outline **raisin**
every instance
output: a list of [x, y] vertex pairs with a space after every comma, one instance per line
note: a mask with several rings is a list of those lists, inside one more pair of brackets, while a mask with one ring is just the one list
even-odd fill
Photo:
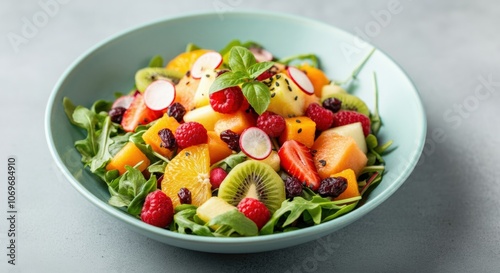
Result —
[[185, 116], [186, 111], [184, 107], [181, 103], [177, 102], [174, 102], [170, 107], [169, 105], [168, 110], [167, 112], [168, 116], [175, 118], [178, 122], [181, 122], [183, 119], [184, 114]]
[[112, 108], [108, 113], [110, 117], [112, 122], [119, 123], [117, 124], [121, 123], [123, 116], [126, 110], [126, 108], [122, 107], [114, 107], [116, 108]]
[[329, 98], [325, 100], [324, 100], [322, 104], [323, 107], [333, 112], [334, 113], [338, 112], [341, 108], [342, 103], [339, 99], [335, 98]]
[[319, 194], [324, 197], [330, 197], [335, 198], [337, 197], [346, 190], [347, 186], [347, 179], [343, 177], [339, 176], [340, 177], [329, 177], [322, 180], [319, 188], [318, 191]]
[[228, 146], [230, 149], [235, 151], [238, 152], [240, 151], [239, 142], [239, 135], [236, 133], [230, 130], [226, 130], [222, 132], [221, 131], [220, 137], [224, 142], [228, 144]]
[[161, 140], [160, 147], [166, 148], [170, 150], [172, 150], [174, 149], [176, 145], [176, 141], [173, 133], [170, 129], [166, 128], [165, 128], [158, 131], [158, 136], [159, 136]]
[[302, 192], [302, 184], [298, 178], [289, 176], [286, 180], [285, 183], [286, 194], [287, 198], [291, 198], [296, 196], [300, 196]]
[[191, 204], [192, 200], [191, 196], [191, 192], [186, 188], [181, 188], [177, 194], [179, 198], [181, 204]]

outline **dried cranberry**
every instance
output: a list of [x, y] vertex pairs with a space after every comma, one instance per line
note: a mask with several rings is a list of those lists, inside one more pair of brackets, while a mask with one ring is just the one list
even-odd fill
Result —
[[191, 204], [192, 200], [191, 196], [191, 192], [186, 188], [181, 188], [177, 194], [180, 200], [180, 203], [183, 204]]
[[329, 98], [325, 100], [324, 100], [322, 104], [323, 107], [335, 113], [339, 111], [341, 108], [342, 103], [339, 99], [335, 98]]
[[347, 186], [347, 179], [343, 177], [339, 176], [340, 177], [329, 177], [322, 180], [320, 186], [318, 190], [318, 193], [322, 196], [326, 197], [327, 196], [334, 198], [338, 197], [338, 196], [346, 190]]
[[114, 107], [116, 108], [112, 108], [108, 113], [110, 117], [112, 122], [119, 123], [117, 124], [121, 123], [123, 116], [126, 110], [127, 109], [123, 107]]
[[236, 133], [230, 130], [226, 130], [222, 132], [221, 131], [220, 137], [224, 142], [228, 144], [228, 146], [230, 149], [235, 151], [238, 152], [240, 151], [239, 142], [239, 135]]
[[287, 198], [291, 198], [296, 196], [300, 196], [302, 192], [302, 184], [298, 178], [289, 176], [286, 180], [285, 183], [286, 194]]
[[159, 130], [158, 133], [158, 134], [161, 140], [160, 147], [166, 148], [170, 150], [172, 150], [174, 149], [176, 145], [176, 141], [173, 133], [170, 129], [166, 128]]
[[185, 107], [180, 103], [176, 102], [169, 106], [167, 111], [167, 115], [174, 118], [179, 122], [180, 122], [183, 120], [183, 116], [184, 116], [186, 112]]

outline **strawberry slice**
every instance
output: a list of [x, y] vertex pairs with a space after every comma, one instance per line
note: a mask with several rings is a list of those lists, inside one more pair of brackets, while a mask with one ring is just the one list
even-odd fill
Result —
[[315, 167], [310, 149], [303, 144], [294, 140], [289, 140], [284, 142], [278, 152], [280, 160], [281, 167], [286, 171], [292, 176], [298, 178], [302, 182], [315, 191], [319, 188], [321, 179], [320, 178]]
[[371, 125], [370, 118], [367, 116], [358, 112], [354, 111], [344, 110], [342, 110], [334, 114], [333, 119], [332, 127], [336, 127], [354, 123], [359, 122], [361, 122], [363, 130], [365, 137], [370, 133], [370, 127]]
[[148, 108], [145, 103], [144, 98], [142, 92], [135, 95], [134, 99], [130, 105], [123, 115], [121, 125], [125, 131], [129, 132], [133, 132], [137, 126], [147, 124], [159, 118], [163, 115], [163, 111], [155, 111]]

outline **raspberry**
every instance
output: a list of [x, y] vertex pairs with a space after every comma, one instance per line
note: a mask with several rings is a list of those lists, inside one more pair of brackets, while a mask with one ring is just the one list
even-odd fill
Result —
[[287, 198], [291, 198], [296, 196], [300, 196], [302, 192], [302, 184], [299, 179], [295, 177], [290, 176], [286, 178], [285, 184], [286, 194]]
[[306, 116], [307, 116], [313, 120], [316, 124], [316, 129], [320, 131], [323, 131], [328, 129], [332, 126], [333, 120], [333, 112], [326, 109], [316, 103], [312, 103], [307, 107], [306, 112]]
[[142, 221], [151, 225], [163, 228], [167, 227], [171, 222], [173, 218], [174, 212], [173, 205], [171, 199], [164, 193], [160, 190], [156, 190], [156, 191], [149, 193], [146, 197], [140, 216]]
[[166, 148], [170, 150], [172, 150], [175, 148], [176, 144], [175, 138], [174, 135], [170, 129], [166, 128], [159, 130], [158, 133], [161, 141], [160, 146], [161, 147]]
[[167, 111], [167, 115], [174, 118], [179, 122], [180, 122], [183, 120], [183, 116], [184, 116], [186, 112], [185, 108], [181, 103], [177, 102], [176, 102], [169, 106]]
[[267, 207], [263, 203], [256, 199], [247, 197], [242, 200], [237, 206], [238, 210], [244, 214], [248, 218], [254, 222], [257, 226], [259, 230], [267, 223], [271, 216], [269, 211]]
[[333, 127], [336, 127], [354, 123], [359, 122], [361, 122], [363, 130], [365, 137], [370, 133], [370, 118], [365, 115], [354, 111], [342, 110], [334, 114], [333, 123]]
[[236, 133], [230, 130], [226, 130], [222, 132], [221, 131], [220, 138], [226, 143], [227, 143], [229, 148], [234, 151], [238, 152], [240, 151], [239, 142], [239, 135]]
[[241, 106], [243, 102], [244, 98], [243, 94], [239, 86], [230, 87], [216, 92], [209, 95], [210, 103], [213, 109], [217, 112], [226, 114], [236, 112]]
[[266, 111], [261, 115], [257, 118], [257, 127], [263, 130], [267, 134], [271, 137], [277, 137], [281, 135], [287, 126], [283, 117], [270, 111]]
[[323, 107], [333, 112], [334, 113], [338, 112], [341, 109], [342, 101], [341, 101], [337, 98], [329, 98], [325, 100], [324, 100], [322, 104]]
[[218, 189], [220, 185], [227, 175], [227, 173], [224, 169], [220, 167], [215, 167], [217, 168], [212, 169], [210, 173], [210, 182], [212, 186], [212, 189]]
[[207, 143], [208, 138], [207, 134], [207, 130], [201, 124], [197, 122], [187, 122], [178, 126], [175, 132], [176, 141], [179, 148], [183, 149], [187, 147], [200, 144]]
[[179, 198], [181, 204], [191, 204], [192, 200], [192, 196], [190, 191], [189, 190], [189, 189], [182, 187], [177, 194]]
[[318, 193], [322, 196], [328, 196], [334, 198], [338, 197], [338, 196], [346, 190], [347, 186], [347, 179], [343, 177], [339, 176], [340, 177], [329, 177], [322, 180], [320, 186], [318, 190]]

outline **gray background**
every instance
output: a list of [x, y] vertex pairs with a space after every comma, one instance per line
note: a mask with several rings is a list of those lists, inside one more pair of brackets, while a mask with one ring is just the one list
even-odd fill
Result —
[[[5, 166], [0, 167], [0, 272], [19, 272], [498, 272], [500, 267], [500, 203], [499, 168], [500, 40], [497, 29], [500, 22], [500, 6], [496, 0], [464, 1], [422, 1], [400, 0], [401, 13], [392, 15], [390, 21], [375, 35], [368, 37], [370, 42], [387, 53], [406, 70], [420, 91], [427, 112], [428, 124], [427, 144], [419, 164], [408, 180], [394, 195], [364, 218], [345, 228], [322, 239], [292, 248], [257, 254], [235, 255], [207, 254], [176, 248], [156, 242], [128, 230], [124, 225], [110, 218], [87, 201], [60, 176], [47, 148], [44, 132], [44, 110], [51, 90], [62, 73], [76, 58], [96, 43], [128, 28], [170, 15], [199, 10], [215, 10], [214, 4], [223, 3], [232, 9], [265, 9], [291, 13], [317, 19], [353, 33], [376, 21], [376, 14], [387, 9], [389, 0], [365, 1], [259, 1], [241, 0], [199, 1], [64, 1], [35, 35], [16, 48], [8, 41], [9, 33], [21, 34], [24, 22], [43, 10], [38, 1], [0, 1], [0, 54], [2, 78], [0, 109], [0, 161], [5, 162], [8, 155], [15, 155], [18, 159], [18, 266], [7, 265], [5, 256], [7, 235]], [[491, 84], [485, 85], [481, 79], [490, 79]], [[489, 88], [491, 93], [480, 93]]]

